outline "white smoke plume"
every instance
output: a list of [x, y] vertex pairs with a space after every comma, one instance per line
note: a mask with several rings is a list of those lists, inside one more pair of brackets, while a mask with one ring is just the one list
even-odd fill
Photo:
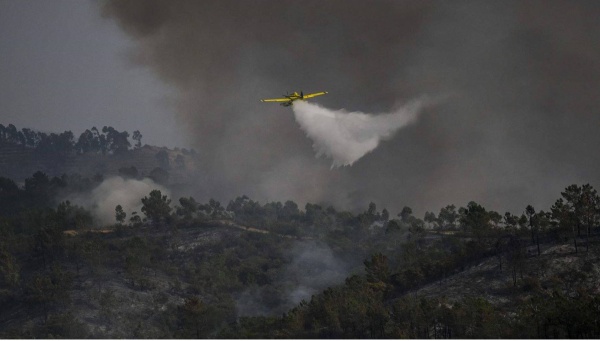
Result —
[[418, 99], [407, 104], [390, 113], [376, 115], [359, 112], [349, 112], [343, 109], [339, 110], [333, 110], [311, 103], [300, 101], [295, 102], [293, 108], [296, 120], [309, 138], [313, 141], [313, 148], [316, 153], [316, 157], [324, 156], [333, 159], [332, 167], [349, 166], [376, 148], [382, 140], [391, 138], [397, 130], [416, 121], [421, 110], [428, 101], [424, 99]]
[[310, 242], [298, 242], [292, 249], [293, 258], [291, 263], [286, 270], [286, 277], [292, 281], [293, 285], [289, 290], [288, 299], [288, 303], [290, 308], [303, 300], [310, 300], [311, 295], [323, 290], [329, 286], [342, 283], [349, 273], [350, 266], [336, 256], [328, 245], [322, 243]]
[[312, 295], [322, 291], [328, 287], [342, 284], [345, 278], [351, 274], [352, 265], [336, 256], [328, 245], [311, 241], [301, 241], [295, 243], [289, 250], [290, 262], [283, 271], [273, 287], [253, 287], [240, 294], [236, 301], [238, 316], [279, 315], [289, 310], [304, 300], [310, 301]]
[[137, 212], [140, 216], [142, 206], [141, 199], [149, 194], [152, 190], [157, 189], [164, 195], [170, 196], [169, 190], [162, 186], [155, 183], [150, 179], [146, 178], [142, 180], [127, 179], [117, 176], [106, 179], [89, 193], [81, 194], [69, 198], [69, 200], [90, 210], [97, 222], [103, 225], [113, 224], [116, 222], [115, 215], [115, 207], [120, 204], [129, 219], [132, 212]]

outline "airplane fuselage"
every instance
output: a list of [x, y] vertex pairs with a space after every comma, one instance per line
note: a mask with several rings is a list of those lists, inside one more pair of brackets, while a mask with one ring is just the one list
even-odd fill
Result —
[[293, 92], [293, 93], [282, 96], [285, 98], [265, 99], [260, 101], [265, 102], [278, 102], [283, 106], [287, 107], [293, 105], [293, 102], [297, 100], [302, 100], [322, 95], [327, 94], [327, 92], [321, 92], [317, 93], [309, 94], [305, 96], [303, 92], [297, 93], [299, 92]]

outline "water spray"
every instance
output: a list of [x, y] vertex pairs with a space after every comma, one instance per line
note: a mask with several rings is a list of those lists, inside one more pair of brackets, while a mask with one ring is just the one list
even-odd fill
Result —
[[332, 167], [349, 166], [376, 148], [382, 140], [389, 139], [400, 129], [416, 121], [421, 110], [429, 101], [424, 98], [412, 101], [392, 112], [377, 115], [360, 112], [349, 112], [343, 109], [333, 110], [314, 104], [303, 101], [297, 101], [293, 107], [295, 118], [305, 133], [313, 142], [313, 148], [316, 153], [316, 157], [324, 156], [332, 159]]

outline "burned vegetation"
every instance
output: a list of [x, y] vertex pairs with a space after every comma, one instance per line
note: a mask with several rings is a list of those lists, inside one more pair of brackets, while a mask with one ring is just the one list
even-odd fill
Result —
[[[161, 189], [151, 189], [136, 198], [140, 210], [134, 211], [123, 202], [114, 202], [111, 223], [102, 223], [92, 205], [71, 200], [96, 189], [112, 177], [142, 179], [134, 164], [114, 174], [51, 176], [40, 170], [22, 180], [0, 176], [0, 338], [519, 338], [600, 338], [599, 308], [600, 198], [592, 185], [571, 185], [564, 189], [552, 206], [543, 211], [526, 204], [519, 214], [494, 212], [473, 201], [462, 207], [448, 205], [419, 219], [409, 207], [379, 210], [373, 202], [362, 212], [341, 211], [332, 206], [308, 203], [303, 208], [293, 201], [260, 203], [242, 195], [224, 204], [212, 199], [202, 202], [189, 195], [175, 198]], [[171, 152], [166, 151], [153, 159], [158, 163], [175, 168]], [[22, 143], [8, 139], [5, 132], [0, 135], [4, 148]], [[142, 152], [141, 144], [113, 154]], [[82, 156], [101, 151], [71, 152]], [[168, 176], [162, 185], [169, 187]], [[113, 152], [105, 160], [110, 164]]]

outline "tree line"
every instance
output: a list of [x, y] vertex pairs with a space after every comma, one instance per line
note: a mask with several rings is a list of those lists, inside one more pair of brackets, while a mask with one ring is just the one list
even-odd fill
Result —
[[[95, 127], [86, 130], [76, 139], [74, 135], [71, 131], [66, 131], [62, 133], [45, 133], [26, 128], [19, 130], [12, 124], [5, 126], [0, 123], [0, 143], [5, 143], [19, 145], [24, 147], [31, 148], [41, 152], [57, 152], [64, 153], [75, 152], [80, 154], [87, 153], [116, 154], [122, 153], [131, 149], [132, 145], [129, 140], [130, 134], [126, 131], [119, 131], [114, 128], [109, 126], [104, 126], [100, 131]], [[142, 134], [137, 130], [130, 136], [134, 143], [133, 148], [141, 148], [142, 144]]]

